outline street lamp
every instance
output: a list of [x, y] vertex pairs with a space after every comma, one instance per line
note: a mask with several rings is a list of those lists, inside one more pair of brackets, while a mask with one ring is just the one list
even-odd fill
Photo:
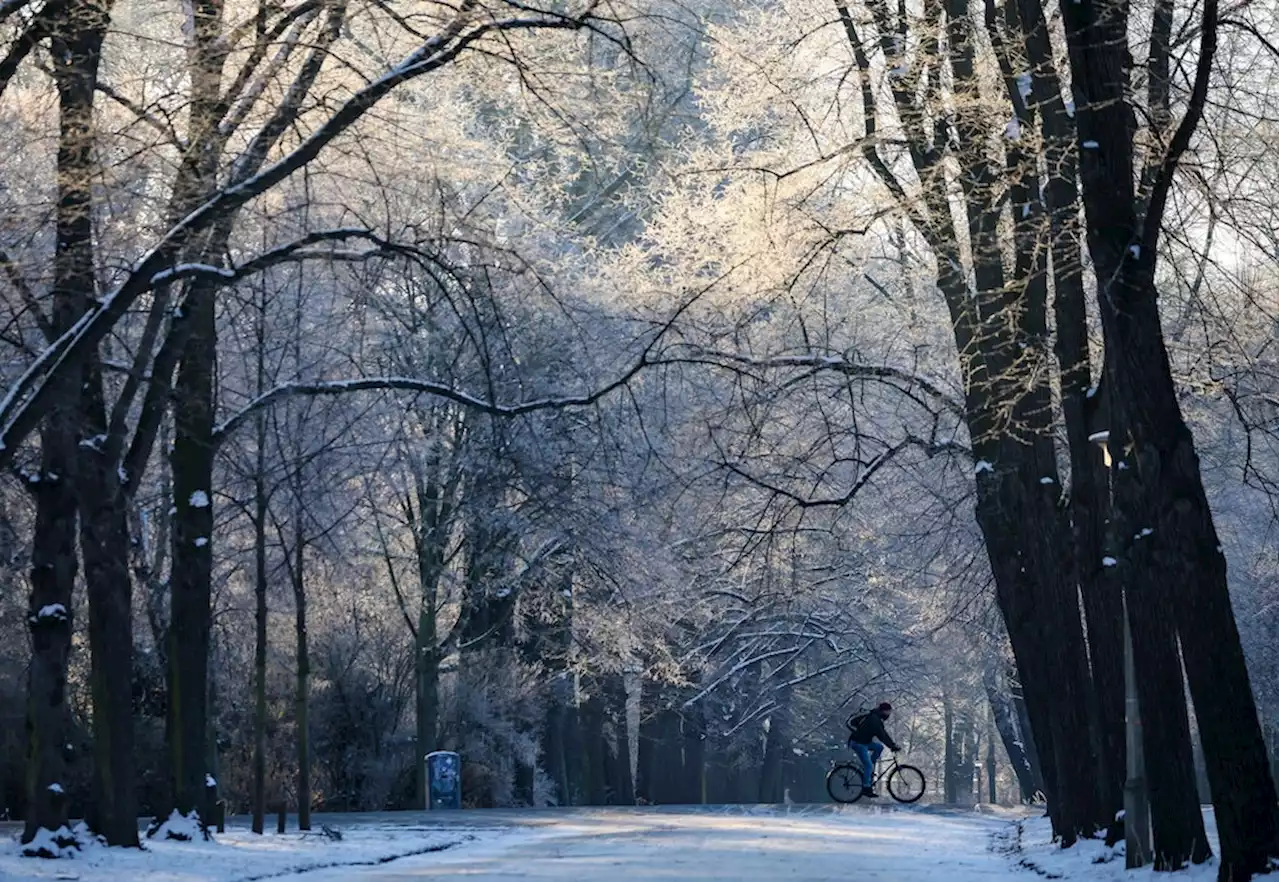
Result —
[[[1124, 655], [1126, 755], [1126, 778], [1124, 786], [1124, 823], [1126, 846], [1126, 868], [1144, 867], [1149, 861], [1151, 854], [1149, 807], [1146, 788], [1140, 710], [1137, 693], [1131, 633], [1125, 593], [1121, 585]], [[1090, 435], [1088, 440], [1099, 445], [1108, 473], [1107, 482], [1108, 528], [1104, 542], [1110, 550], [1114, 534], [1110, 526], [1114, 503], [1114, 497], [1110, 471], [1112, 463], [1109, 447], [1109, 431], [1104, 430]], [[1105, 557], [1103, 566], [1114, 566], [1116, 562], [1114, 557]]]

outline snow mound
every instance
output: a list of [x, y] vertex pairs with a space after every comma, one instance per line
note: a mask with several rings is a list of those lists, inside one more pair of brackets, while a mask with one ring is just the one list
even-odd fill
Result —
[[32, 840], [21, 847], [21, 853], [24, 857], [52, 859], [70, 857], [80, 850], [80, 843], [75, 833], [64, 825], [55, 830], [40, 827]]
[[149, 834], [152, 838], [174, 840], [185, 842], [207, 838], [208, 834], [203, 829], [197, 812], [193, 810], [188, 815], [182, 815], [175, 808], [168, 818]]

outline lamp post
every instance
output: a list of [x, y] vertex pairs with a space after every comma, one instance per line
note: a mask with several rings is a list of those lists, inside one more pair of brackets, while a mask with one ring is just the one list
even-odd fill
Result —
[[[1151, 855], [1149, 802], [1146, 785], [1140, 710], [1137, 693], [1131, 633], [1124, 587], [1120, 585], [1122, 596], [1124, 655], [1126, 762], [1126, 777], [1123, 796], [1127, 868], [1141, 867], [1149, 863]], [[1114, 500], [1110, 469], [1112, 462], [1108, 447], [1109, 431], [1100, 431], [1089, 436], [1089, 440], [1099, 445], [1108, 474], [1107, 483], [1108, 527], [1104, 541], [1109, 551], [1113, 540], [1113, 531], [1110, 526]]]

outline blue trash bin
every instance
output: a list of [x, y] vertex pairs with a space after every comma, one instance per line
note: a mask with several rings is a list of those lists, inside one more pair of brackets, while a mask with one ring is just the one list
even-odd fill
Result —
[[435, 751], [426, 756], [428, 787], [428, 810], [461, 809], [461, 789], [460, 758], [458, 753], [450, 751]]

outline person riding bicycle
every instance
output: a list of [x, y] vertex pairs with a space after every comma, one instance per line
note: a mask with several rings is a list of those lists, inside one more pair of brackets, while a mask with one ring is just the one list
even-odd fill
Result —
[[872, 787], [874, 766], [878, 761], [886, 745], [896, 754], [900, 748], [888, 734], [885, 727], [885, 722], [890, 717], [892, 709], [888, 701], [880, 703], [873, 711], [853, 717], [849, 722], [851, 730], [848, 743], [858, 756], [862, 764], [863, 776], [862, 796], [874, 798], [878, 796]]

